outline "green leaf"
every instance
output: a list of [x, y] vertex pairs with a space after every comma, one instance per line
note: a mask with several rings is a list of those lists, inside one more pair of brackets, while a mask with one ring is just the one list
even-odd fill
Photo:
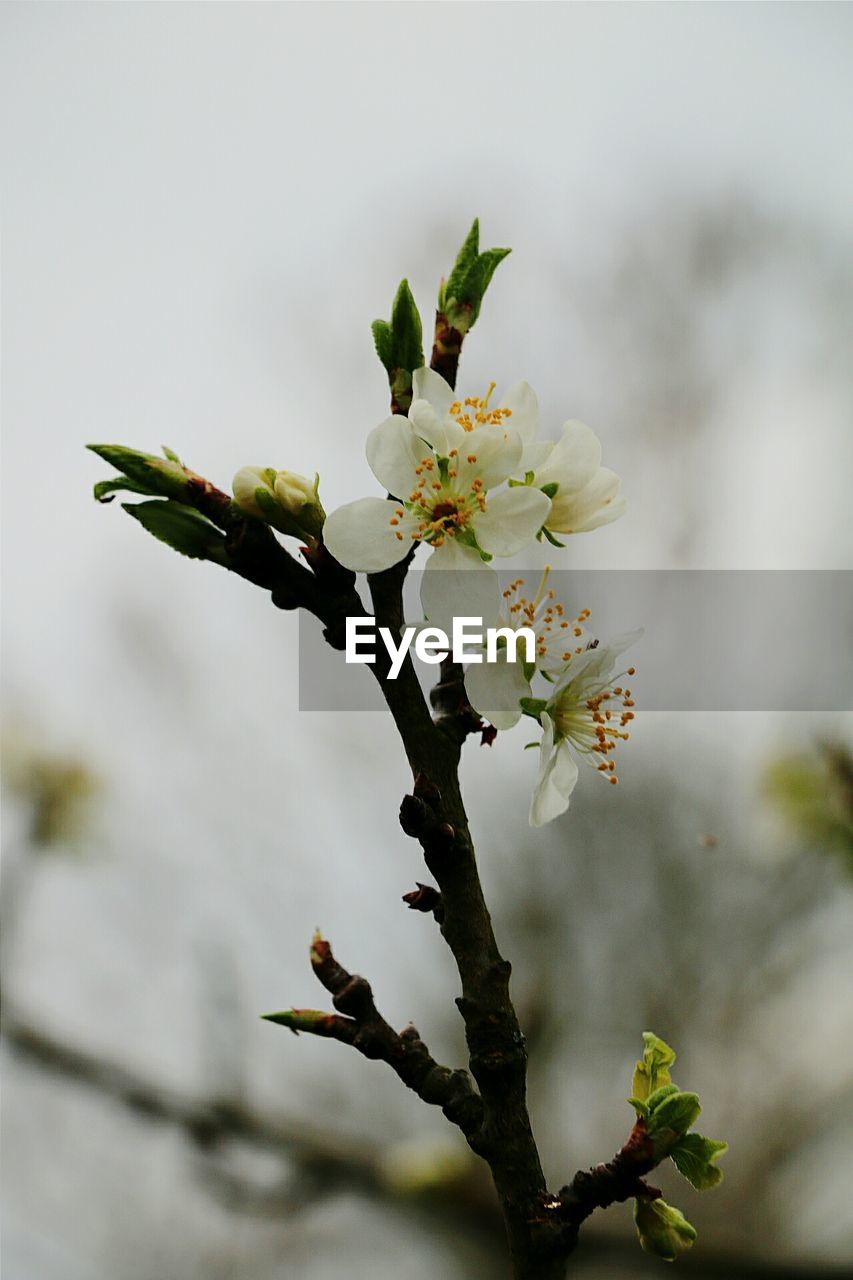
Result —
[[635, 1220], [641, 1245], [644, 1250], [667, 1261], [672, 1261], [691, 1248], [697, 1237], [697, 1232], [678, 1210], [661, 1199], [650, 1199], [643, 1197], [635, 1200]]
[[711, 1189], [720, 1183], [723, 1177], [723, 1171], [717, 1167], [715, 1161], [729, 1148], [727, 1143], [714, 1141], [696, 1133], [685, 1134], [669, 1154], [680, 1173], [698, 1190]]
[[179, 456], [167, 446], [163, 445], [162, 450], [165, 458], [179, 465], [182, 465]]
[[566, 544], [557, 539], [551, 531], [547, 527], [543, 526], [540, 532], [547, 540], [550, 544], [559, 548], [565, 548]]
[[112, 501], [116, 492], [123, 491], [141, 494], [150, 496], [151, 492], [150, 487], [139, 483], [126, 476], [121, 476], [115, 479], [100, 481], [94, 485], [93, 492], [96, 502], [107, 503]]
[[666, 1098], [679, 1092], [678, 1087], [673, 1084], [668, 1084], [657, 1089], [648, 1097], [648, 1108], [650, 1112], [654, 1111]]
[[458, 254], [450, 274], [444, 286], [444, 298], [449, 299], [459, 298], [463, 283], [476, 263], [479, 255], [479, 219], [475, 217], [471, 228]]
[[392, 340], [390, 324], [386, 320], [376, 319], [371, 326], [377, 354], [383, 366], [388, 370], [393, 369], [392, 356]]
[[407, 280], [403, 279], [393, 301], [390, 323], [383, 320], [374, 321], [372, 327], [374, 342], [377, 354], [388, 375], [393, 398], [399, 409], [405, 411], [411, 402], [413, 371], [424, 364], [422, 322]]
[[649, 1118], [649, 1108], [646, 1102], [634, 1097], [627, 1098], [627, 1100], [641, 1118], [647, 1121]]
[[422, 322], [407, 280], [403, 279], [400, 285], [392, 307], [391, 326], [396, 367], [405, 369], [411, 372], [424, 364], [422, 329]]
[[651, 1125], [650, 1132], [670, 1130], [678, 1134], [685, 1134], [701, 1113], [701, 1107], [698, 1097], [695, 1093], [677, 1091], [664, 1098], [655, 1108], [650, 1103]]
[[643, 1032], [644, 1050], [643, 1059], [636, 1062], [632, 1085], [632, 1096], [645, 1101], [660, 1087], [672, 1083], [668, 1068], [674, 1063], [676, 1056], [674, 1051], [663, 1041], [652, 1032]]
[[472, 328], [479, 315], [485, 293], [498, 265], [511, 251], [507, 248], [493, 248], [480, 253], [479, 248], [479, 220], [475, 219], [447, 280], [442, 282], [439, 289], [438, 303], [440, 311], [445, 314], [449, 324], [463, 334]]
[[461, 301], [466, 302], [473, 308], [469, 328], [473, 326], [479, 316], [483, 298], [497, 267], [512, 251], [508, 248], [496, 248], [488, 250], [481, 254], [469, 273], [463, 285]]
[[164, 458], [117, 445], [103, 445], [89, 444], [88, 448], [134, 483], [134, 491], [154, 496], [161, 496], [181, 501], [185, 499], [192, 485], [200, 478], [169, 456]]
[[540, 486], [542, 492], [549, 498], [553, 499], [559, 488], [559, 482], [553, 481]]
[[648, 1127], [655, 1157], [658, 1162], [666, 1158], [695, 1121], [702, 1110], [696, 1094], [677, 1091], [663, 1099], [656, 1108], [650, 1108]]
[[228, 559], [225, 549], [225, 536], [200, 514], [193, 509], [171, 500], [154, 500], [137, 504], [123, 504], [123, 509], [143, 526], [149, 533], [181, 554], [191, 558], [208, 560], [227, 566]]

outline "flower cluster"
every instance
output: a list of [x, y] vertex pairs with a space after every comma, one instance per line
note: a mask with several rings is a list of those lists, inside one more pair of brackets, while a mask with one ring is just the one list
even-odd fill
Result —
[[428, 619], [441, 625], [458, 612], [493, 618], [500, 608], [499, 585], [494, 572], [434, 579], [435, 570], [486, 569], [494, 558], [513, 557], [538, 537], [591, 530], [618, 517], [624, 509], [617, 475], [600, 465], [601, 446], [593, 432], [581, 423], [567, 422], [560, 442], [538, 441], [539, 416], [536, 395], [526, 382], [517, 383], [496, 400], [493, 383], [484, 396], [457, 397], [445, 380], [429, 368], [420, 368], [413, 373], [413, 399], [406, 416], [391, 415], [368, 436], [367, 457], [372, 471], [389, 496], [363, 498], [340, 507], [325, 520], [324, 541], [334, 557], [350, 569], [372, 573], [392, 567], [420, 543], [429, 547], [421, 599]]
[[[575, 755], [587, 758], [614, 783], [612, 753], [633, 714], [629, 692], [615, 683], [614, 662], [633, 636], [604, 647], [584, 636], [587, 611], [570, 620], [546, 587], [547, 573], [531, 603], [520, 595], [521, 579], [502, 595], [493, 560], [513, 557], [541, 537], [562, 547], [556, 536], [589, 531], [616, 519], [626, 509], [617, 474], [601, 465], [601, 444], [592, 430], [578, 421], [565, 422], [559, 441], [539, 440], [538, 398], [527, 382], [519, 382], [497, 397], [494, 382], [483, 395], [458, 396], [436, 371], [422, 367], [412, 373], [412, 398], [407, 413], [389, 416], [368, 434], [366, 459], [387, 497], [366, 496], [324, 515], [314, 486], [300, 477], [245, 467], [234, 480], [235, 499], [243, 509], [290, 533], [297, 522], [312, 536], [320, 533], [331, 555], [349, 570], [377, 574], [408, 558], [421, 545], [427, 549], [420, 599], [427, 621], [450, 632], [454, 617], [475, 616], [509, 629], [530, 626], [537, 637], [536, 662], [517, 661], [507, 645], [497, 661], [472, 665], [465, 674], [468, 697], [475, 710], [498, 729], [509, 729], [525, 715], [534, 717], [542, 728], [539, 772], [530, 813], [531, 825], [540, 826], [565, 811], [578, 776]], [[548, 697], [535, 698], [532, 682], [539, 677], [549, 683]]]

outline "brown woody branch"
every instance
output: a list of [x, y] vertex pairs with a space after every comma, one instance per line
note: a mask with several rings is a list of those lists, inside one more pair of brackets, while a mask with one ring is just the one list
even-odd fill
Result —
[[381, 1060], [391, 1067], [403, 1082], [428, 1104], [440, 1106], [447, 1119], [459, 1127], [473, 1146], [482, 1123], [482, 1103], [466, 1070], [453, 1070], [435, 1062], [414, 1026], [410, 1024], [398, 1034], [377, 1010], [370, 985], [363, 977], [349, 973], [335, 959], [329, 943], [318, 934], [312, 940], [311, 963], [316, 977], [331, 995], [337, 1014], [324, 1014], [320, 1011], [292, 1009], [279, 1014], [266, 1015], [267, 1020], [287, 1026], [292, 1030], [328, 1037], [352, 1046], [369, 1059]]
[[557, 1231], [565, 1231], [571, 1246], [581, 1224], [595, 1210], [634, 1198], [658, 1199], [661, 1194], [659, 1189], [649, 1186], [645, 1181], [645, 1175], [652, 1171], [660, 1161], [656, 1159], [644, 1120], [638, 1117], [627, 1140], [610, 1161], [576, 1173], [571, 1183], [561, 1189], [556, 1198], [559, 1204], [549, 1203], [550, 1214], [561, 1224]]
[[[403, 801], [400, 817], [405, 832], [418, 839], [442, 897], [441, 931], [456, 961], [463, 993], [456, 1001], [465, 1025], [470, 1067], [482, 1099], [483, 1117], [475, 1148], [489, 1165], [503, 1213], [516, 1280], [559, 1280], [564, 1274], [567, 1253], [556, 1233], [544, 1241], [535, 1221], [536, 1211], [546, 1194], [546, 1185], [526, 1105], [526, 1047], [509, 991], [510, 964], [500, 955], [483, 893], [459, 784], [458, 767], [464, 732], [446, 732], [445, 716], [434, 722], [425, 701], [411, 659], [407, 658], [396, 681], [389, 681], [382, 666], [372, 667], [397, 727], [415, 780], [414, 793]], [[376, 620], [396, 633], [403, 622], [402, 588], [406, 564], [368, 578]], [[434, 352], [432, 365], [454, 386], [461, 338], [449, 348], [441, 338], [438, 363]]]

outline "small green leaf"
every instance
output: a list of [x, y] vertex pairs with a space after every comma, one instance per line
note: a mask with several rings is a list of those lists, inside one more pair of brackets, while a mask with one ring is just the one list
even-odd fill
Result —
[[691, 1248], [697, 1237], [697, 1232], [678, 1210], [661, 1199], [650, 1199], [643, 1197], [635, 1200], [635, 1220], [641, 1245], [644, 1250], [667, 1261], [672, 1261]]
[[627, 1100], [641, 1118], [648, 1121], [649, 1117], [649, 1108], [646, 1102], [634, 1097], [627, 1098]]
[[[449, 277], [444, 285], [443, 291], [445, 299], [454, 299], [460, 297], [460, 291], [466, 278], [476, 263], [479, 255], [479, 220], [475, 217], [471, 228], [459, 252]], [[440, 296], [439, 305], [443, 301]]]
[[171, 500], [154, 500], [137, 504], [123, 504], [123, 509], [155, 537], [183, 555], [196, 559], [209, 560], [224, 565], [228, 563], [224, 535], [200, 514], [193, 509]]
[[[553, 499], [559, 488], [559, 482], [548, 482], [540, 487], [542, 492], [549, 498]], [[527, 473], [531, 475], [531, 481], [532, 479], [532, 473]]]
[[506, 248], [493, 248], [480, 253], [479, 248], [479, 221], [475, 219], [455, 262], [449, 278], [440, 285], [438, 302], [440, 312], [445, 315], [450, 325], [464, 335], [472, 328], [478, 318], [485, 293], [498, 265], [511, 251]]
[[663, 1102], [665, 1098], [678, 1093], [679, 1091], [677, 1086], [673, 1084], [668, 1084], [657, 1089], [648, 1097], [648, 1108], [650, 1112], [655, 1111], [658, 1106]]
[[653, 1033], [643, 1032], [644, 1050], [643, 1059], [636, 1062], [632, 1086], [632, 1095], [642, 1100], [647, 1100], [656, 1089], [672, 1083], [668, 1068], [674, 1063], [676, 1056], [673, 1050]]
[[164, 458], [117, 445], [92, 445], [86, 446], [134, 483], [134, 491], [154, 496], [161, 496], [181, 501], [186, 498], [191, 486], [199, 480], [197, 476], [171, 457]]
[[171, 449], [167, 446], [163, 444], [162, 449], [165, 458], [181, 466], [181, 461], [178, 455]]
[[479, 316], [483, 298], [497, 267], [512, 251], [508, 248], [486, 250], [478, 259], [467, 276], [462, 289], [463, 296], [460, 300], [471, 305], [472, 311], [469, 328], [473, 326]]
[[652, 1134], [665, 1131], [670, 1131], [677, 1135], [685, 1135], [702, 1110], [697, 1094], [693, 1093], [676, 1091], [663, 1099], [655, 1108], [650, 1105], [650, 1130]]
[[390, 323], [383, 320], [373, 321], [372, 330], [377, 354], [387, 373], [394, 402], [401, 411], [408, 410], [412, 396], [412, 372], [424, 364], [422, 325], [419, 313], [407, 281], [403, 279], [393, 301]]
[[115, 479], [100, 481], [94, 485], [93, 492], [96, 502], [107, 503], [112, 501], [116, 492], [122, 491], [136, 493], [150, 496], [151, 492], [150, 487], [139, 483], [126, 476], [121, 476]]
[[547, 540], [550, 544], [559, 548], [565, 548], [566, 544], [557, 539], [555, 536], [547, 527], [543, 526], [540, 532]]
[[403, 278], [392, 306], [391, 324], [396, 366], [411, 372], [424, 364], [421, 319], [407, 280]]
[[383, 366], [388, 370], [393, 369], [392, 356], [392, 340], [390, 324], [386, 320], [377, 319], [371, 325], [376, 352]]
[[723, 1178], [723, 1172], [717, 1167], [715, 1161], [729, 1148], [727, 1143], [714, 1141], [696, 1133], [689, 1133], [684, 1136], [670, 1152], [670, 1156], [680, 1173], [698, 1190], [711, 1189], [720, 1183]]

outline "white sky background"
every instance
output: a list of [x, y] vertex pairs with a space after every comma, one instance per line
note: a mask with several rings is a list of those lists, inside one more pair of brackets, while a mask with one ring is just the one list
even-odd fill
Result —
[[[571, 544], [566, 566], [849, 568], [850, 389], [841, 354], [849, 346], [852, 173], [849, 161], [853, 12], [845, 5], [22, 5], [2, 8], [4, 673], [7, 717], [60, 748], [77, 746], [108, 781], [102, 859], [44, 875], [22, 932], [17, 997], [52, 1025], [194, 1087], [198, 1082], [199, 949], [216, 937], [238, 964], [249, 1011], [314, 1000], [304, 947], [318, 922], [353, 966], [381, 975], [387, 1015], [400, 1024], [423, 1009], [425, 1030], [454, 985], [449, 961], [424, 928], [430, 973], [412, 945], [413, 921], [394, 902], [420, 871], [394, 816], [407, 779], [389, 727], [380, 719], [297, 715], [294, 618], [273, 611], [261, 593], [211, 567], [182, 562], [89, 492], [107, 469], [81, 447], [89, 439], [177, 449], [188, 463], [224, 486], [245, 462], [320, 472], [326, 509], [372, 490], [363, 437], [386, 412], [387, 393], [368, 330], [408, 274], [428, 327], [436, 285], [476, 213], [485, 245], [512, 244], [463, 357], [462, 386], [527, 377], [539, 392], [545, 432], [579, 416], [598, 430], [632, 504], [625, 520]], [[739, 281], [691, 308], [690, 278], [668, 246], [695, 217], [732, 207], [759, 218]], [[340, 1062], [327, 1045], [291, 1041], [250, 1018], [247, 1033], [257, 1089], [270, 1100], [335, 1101]], [[468, 762], [472, 814], [507, 793], [507, 842], [527, 843], [526, 810], [533, 762], [516, 735]], [[717, 378], [714, 396], [658, 421], [637, 353], [649, 350], [677, 382], [686, 359]], [[778, 731], [801, 736], [804, 719], [737, 723], [733, 764]], [[636, 242], [666, 265], [630, 285], [627, 311], [612, 281]], [[365, 1104], [401, 1138], [411, 1130], [412, 1107], [389, 1111], [383, 1090]], [[644, 747], [675, 768], [683, 752], [650, 724]], [[664, 301], [642, 301], [657, 281]], [[762, 258], [778, 227], [781, 248]], [[704, 730], [677, 722], [690, 740]]]

